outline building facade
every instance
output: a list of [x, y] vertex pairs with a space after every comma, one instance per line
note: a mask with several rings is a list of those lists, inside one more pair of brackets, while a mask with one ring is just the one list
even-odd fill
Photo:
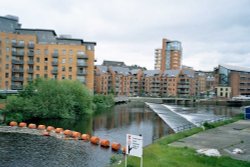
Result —
[[67, 36], [60, 36], [58, 37], [54, 30], [40, 29], [22, 29], [17, 17], [7, 16], [5, 17], [0, 17], [0, 61], [1, 67], [0, 74], [0, 89], [5, 89], [18, 90], [23, 89], [23, 86], [37, 78], [45, 78], [61, 80], [67, 79], [72, 80], [78, 80], [87, 86], [90, 90], [94, 90], [94, 48], [96, 44], [95, 42], [87, 42], [81, 39], [74, 39]]
[[156, 70], [160, 70], [161, 68], [162, 54], [162, 49], [155, 49], [155, 60], [154, 69]]
[[229, 65], [219, 65], [215, 70], [218, 86], [223, 87], [230, 87], [231, 89], [231, 95], [232, 97], [242, 95], [250, 95], [250, 68], [233, 66]]
[[161, 65], [160, 69], [161, 71], [170, 70], [177, 70], [181, 69], [182, 61], [182, 49], [181, 42], [177, 41], [172, 41], [167, 39], [163, 39], [162, 41], [161, 58]]

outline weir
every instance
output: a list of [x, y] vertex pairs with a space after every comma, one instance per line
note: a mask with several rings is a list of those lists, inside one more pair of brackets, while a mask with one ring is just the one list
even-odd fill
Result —
[[148, 107], [152, 109], [163, 121], [167, 124], [176, 132], [178, 132], [193, 128], [194, 127], [196, 127], [196, 125], [189, 121], [185, 118], [178, 114], [168, 109], [168, 108], [161, 104], [147, 103], [145, 103]]
[[194, 127], [199, 127], [203, 125], [206, 122], [210, 123], [215, 122], [231, 119], [230, 117], [227, 117], [223, 115], [216, 115], [211, 112], [212, 113], [203, 113], [205, 112], [194, 113], [187, 111], [177, 112], [175, 111], [175, 107], [167, 105], [162, 104], [148, 103], [144, 103], [152, 110], [167, 124], [176, 132], [178, 132], [190, 129]]

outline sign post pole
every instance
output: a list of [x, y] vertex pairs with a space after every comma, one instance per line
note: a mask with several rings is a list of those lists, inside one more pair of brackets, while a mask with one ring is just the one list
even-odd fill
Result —
[[125, 154], [125, 167], [127, 167], [127, 156], [129, 155]]

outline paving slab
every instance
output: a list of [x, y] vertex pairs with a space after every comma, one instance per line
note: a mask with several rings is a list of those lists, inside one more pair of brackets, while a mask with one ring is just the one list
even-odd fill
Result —
[[[233, 158], [250, 162], [250, 120], [242, 120], [223, 126], [208, 130], [199, 133], [188, 137], [177, 141], [170, 144], [168, 144], [172, 146], [183, 147], [188, 147], [192, 148], [197, 149], [211, 148], [218, 149], [221, 154], [229, 156]], [[232, 153], [235, 148], [239, 148], [243, 150], [245, 152], [242, 154], [234, 154]]]

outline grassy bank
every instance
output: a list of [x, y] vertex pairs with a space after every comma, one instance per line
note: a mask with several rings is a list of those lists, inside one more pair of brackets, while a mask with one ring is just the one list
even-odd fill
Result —
[[[210, 157], [202, 155], [198, 155], [195, 150], [187, 147], [181, 148], [176, 147], [168, 146], [168, 144], [183, 138], [190, 136], [204, 130], [201, 128], [195, 128], [190, 130], [167, 136], [162, 138], [158, 140], [154, 143], [144, 148], [144, 153], [143, 151], [144, 156], [143, 165], [145, 167], [153, 167], [151, 166], [160, 167], [205, 167], [249, 167], [250, 163], [233, 159], [229, 157], [221, 156], [223, 157]], [[230, 123], [234, 122], [242, 118], [242, 115], [241, 115], [229, 120], [206, 125], [206, 128], [212, 128], [224, 125]], [[128, 167], [135, 167], [140, 166], [140, 159], [135, 157], [128, 157]], [[124, 166], [124, 162], [119, 165], [113, 165], [119, 167]]]

